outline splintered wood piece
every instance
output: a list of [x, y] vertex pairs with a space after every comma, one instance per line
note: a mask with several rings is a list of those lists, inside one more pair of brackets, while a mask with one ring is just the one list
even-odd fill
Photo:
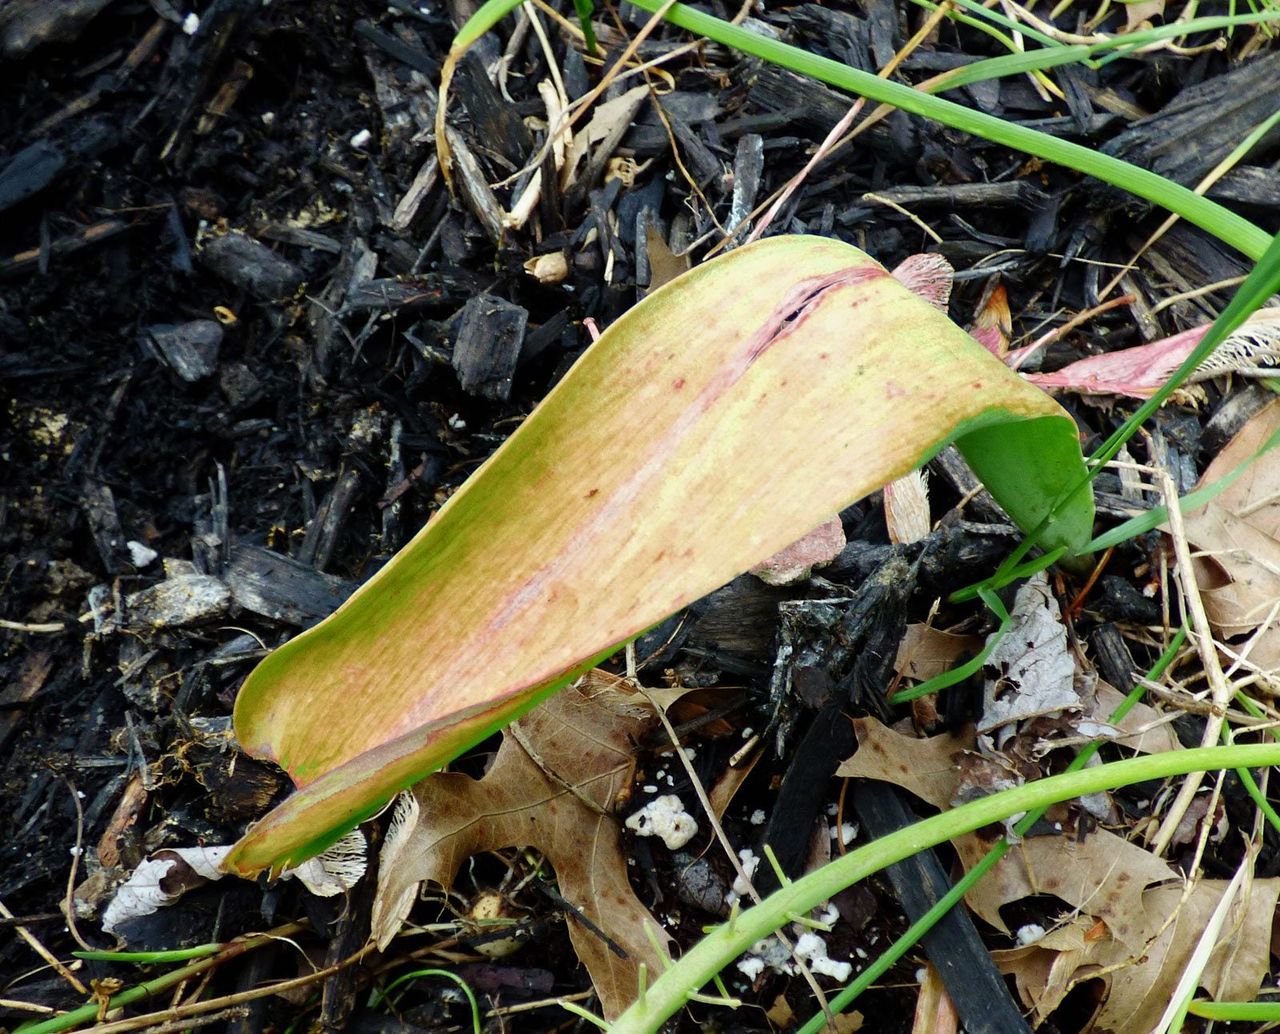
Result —
[[319, 572], [286, 556], [256, 546], [236, 545], [224, 577], [237, 606], [279, 622], [308, 628], [330, 614], [354, 591], [355, 585], [340, 578]]
[[524, 308], [492, 295], [478, 295], [467, 302], [462, 311], [453, 357], [453, 365], [463, 389], [470, 394], [501, 400], [509, 397], [516, 365], [523, 343], [529, 315]]
[[211, 375], [217, 370], [219, 352], [223, 337], [223, 328], [217, 321], [201, 319], [177, 325], [163, 324], [153, 325], [144, 332], [144, 341], [155, 346], [166, 363], [186, 382], [193, 383]]
[[268, 301], [291, 296], [302, 284], [305, 278], [301, 270], [291, 262], [278, 255], [265, 245], [241, 232], [234, 231], [207, 242], [196, 255], [202, 265], [217, 276], [261, 300]]

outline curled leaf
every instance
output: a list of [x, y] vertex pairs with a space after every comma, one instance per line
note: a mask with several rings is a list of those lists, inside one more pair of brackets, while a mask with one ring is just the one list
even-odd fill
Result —
[[247, 874], [314, 854], [402, 789], [513, 718], [640, 632], [769, 557], [852, 502], [925, 461], [953, 440], [1011, 517], [1028, 530], [1046, 521], [1041, 545], [1078, 551], [1091, 533], [1093, 508], [1074, 423], [1051, 398], [1016, 375], [864, 253], [837, 240], [780, 236], [748, 246], [692, 270], [656, 291], [609, 328], [525, 422], [400, 553], [327, 620], [268, 656], [245, 682], [235, 706], [236, 734], [247, 752], [280, 762], [302, 790], [242, 838], [225, 864]]

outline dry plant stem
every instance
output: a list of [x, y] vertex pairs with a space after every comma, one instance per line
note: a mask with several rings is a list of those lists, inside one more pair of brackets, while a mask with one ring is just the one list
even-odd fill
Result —
[[1013, 370], [1019, 370], [1033, 355], [1060, 340], [1073, 330], [1097, 316], [1113, 308], [1133, 303], [1137, 297], [1131, 294], [1125, 294], [1080, 312], [1061, 325], [1043, 335], [1024, 348], [1017, 350], [1017, 359], [1009, 365]]
[[[570, 103], [559, 66], [555, 59], [555, 55], [550, 41], [534, 6], [525, 5], [530, 24], [539, 41], [540, 47], [548, 64], [548, 70], [562, 108], [567, 108]], [[547, 139], [554, 139], [550, 132]]]
[[[661, 707], [637, 680], [632, 682], [653, 708], [673, 744], [675, 753], [692, 785], [717, 840], [753, 902], [758, 905], [764, 900], [760, 896], [723, 830], [702, 784], [680, 743], [678, 735]], [[834, 1029], [835, 1018], [827, 998], [804, 960], [795, 955], [795, 946], [780, 927], [773, 935], [793, 954], [793, 960], [818, 1002], [829, 1026]], [[634, 670], [634, 651], [628, 655], [628, 671]]]
[[[1009, 17], [1019, 20], [1061, 43], [1076, 45], [1088, 45], [1104, 41], [1112, 37], [1105, 34], [1082, 35], [1065, 31], [1031, 13], [1028, 9], [1011, 0], [1000, 0], [1002, 6]], [[1133, 53], [1143, 53], [1158, 50], [1164, 50], [1183, 56], [1191, 55], [1207, 50], [1223, 50], [1221, 39], [1202, 46], [1189, 48], [1180, 46], [1169, 40], [1159, 40], [1134, 49]]]
[[9, 999], [0, 998], [0, 1008], [22, 1012], [28, 1012], [40, 1015], [51, 1015], [57, 1011], [51, 1007]]
[[[826, 136], [805, 166], [776, 193], [767, 213], [748, 235], [745, 244], [757, 240], [772, 222], [795, 191], [805, 180], [813, 169], [845, 142], [840, 139], [848, 130], [865, 103], [865, 98], [859, 98]], [[881, 78], [888, 78], [934, 29], [952, 7], [950, 0], [944, 1], [934, 10], [921, 28], [877, 75]], [[726, 232], [720, 248], [738, 232], [739, 226]], [[873, 123], [870, 116], [867, 121], [851, 133], [849, 138]], [[880, 112], [878, 107], [873, 116]], [[747, 219], [754, 217], [755, 211]]]
[[68, 626], [61, 623], [31, 623], [17, 622], [5, 619], [0, 619], [0, 629], [37, 634], [53, 634], [68, 631]]
[[235, 1006], [207, 1015], [162, 1023], [148, 1029], [145, 1034], [175, 1034], [179, 1032], [220, 1022], [244, 1017], [248, 1015], [250, 1009], [245, 1005]]
[[[1177, 572], [1185, 607], [1190, 620], [1190, 635], [1200, 656], [1211, 690], [1212, 711], [1207, 715], [1201, 745], [1210, 745], [1218, 742], [1231, 696], [1231, 689], [1222, 669], [1196, 580], [1174, 483], [1167, 472], [1159, 471], [1158, 475], [1165, 498], [1171, 535], [1178, 564]], [[1165, 853], [1203, 778], [1203, 773], [1191, 773], [1185, 780], [1151, 845], [1152, 852], [1159, 857]]]
[[861, 196], [861, 200], [867, 200], [876, 202], [892, 209], [915, 224], [920, 230], [933, 240], [935, 244], [942, 244], [942, 236], [935, 231], [921, 218], [901, 204], [874, 192], [866, 192]]
[[[281, 936], [307, 928], [306, 922], [293, 922], [270, 933], [256, 935], [228, 943], [222, 951], [154, 979], [136, 984], [116, 995], [105, 1005], [109, 1008], [118, 1008], [184, 983], [193, 976], [203, 973]], [[221, 999], [183, 1007], [179, 1010], [168, 1010], [94, 1027], [95, 1034], [108, 1034], [116, 1030], [132, 1030], [177, 1018], [176, 1013], [182, 1011], [183, 1016], [199, 1014], [234, 1003]], [[31, 1025], [32, 1032], [62, 1031], [92, 1020], [99, 1006], [95, 1003]], [[260, 997], [274, 992], [280, 985], [245, 993], [253, 997]]]
[[[1247, 278], [1243, 275], [1221, 280], [1190, 290], [1174, 294], [1163, 299], [1151, 307], [1150, 314], [1154, 315], [1182, 301], [1192, 300], [1217, 291], [1240, 285]], [[1133, 267], [1125, 266], [1126, 271]]]
[[63, 779], [71, 794], [77, 816], [75, 844], [72, 853], [72, 859], [66, 885], [63, 910], [67, 923], [68, 929], [76, 943], [85, 951], [93, 951], [93, 946], [87, 943], [79, 933], [76, 923], [74, 900], [74, 893], [78, 871], [78, 866], [83, 847], [84, 819], [83, 808], [78, 790], [69, 779]]
[[[336, 964], [303, 976], [212, 999], [192, 1003], [167, 1010], [92, 1027], [93, 1034], [122, 1034], [158, 1024], [170, 1024], [214, 1011], [232, 1008], [246, 1002], [303, 987], [325, 980], [377, 949], [372, 942]], [[220, 958], [215, 955], [209, 962]]]
[[[15, 923], [13, 928], [24, 941], [69, 984], [73, 987], [78, 994], [88, 995], [89, 991], [83, 983], [35, 937], [27, 927], [19, 923]], [[0, 900], [0, 915], [9, 920], [13, 920], [17, 918]]]
[[594, 997], [596, 993], [592, 990], [559, 996], [555, 998], [545, 999], [492, 1009], [484, 1014], [485, 1018], [499, 1018], [534, 1011], [540, 1009], [560, 1006], [566, 1002], [578, 1002], [588, 1000]]

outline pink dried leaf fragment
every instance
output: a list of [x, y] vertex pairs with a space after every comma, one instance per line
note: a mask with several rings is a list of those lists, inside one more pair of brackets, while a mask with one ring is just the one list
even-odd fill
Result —
[[848, 543], [839, 517], [833, 517], [798, 540], [751, 569], [751, 573], [768, 584], [778, 586], [793, 584], [808, 577], [814, 567], [821, 567], [835, 559]]
[[892, 270], [893, 277], [917, 295], [927, 301], [940, 311], [946, 313], [954, 280], [954, 269], [947, 259], [937, 253], [920, 253], [909, 256]]
[[[1210, 328], [1205, 325], [1150, 343], [1082, 359], [1052, 373], [1026, 374], [1029, 381], [1043, 388], [1059, 388], [1087, 394], [1112, 394], [1140, 398], [1149, 398], [1188, 357]], [[1232, 372], [1248, 376], [1280, 376], [1280, 308], [1265, 308], [1257, 311], [1210, 356], [1188, 379], [1193, 382]]]

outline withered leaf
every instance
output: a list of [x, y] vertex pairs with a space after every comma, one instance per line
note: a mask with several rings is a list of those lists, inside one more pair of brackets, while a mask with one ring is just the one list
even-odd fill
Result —
[[[1027, 897], [1048, 893], [1090, 916], [1104, 921], [1112, 937], [1129, 950], [1138, 950], [1161, 923], [1143, 909], [1143, 894], [1149, 886], [1177, 879], [1177, 873], [1158, 857], [1104, 829], [1097, 829], [1081, 842], [1064, 836], [1030, 837], [1011, 849], [993, 870], [965, 896], [971, 909], [999, 931], [1010, 932], [999, 910], [1002, 906]], [[837, 775], [880, 779], [895, 783], [936, 807], [948, 807], [960, 788], [961, 772], [952, 758], [968, 744], [947, 734], [922, 740], [902, 735], [869, 718], [854, 721], [860, 750], [838, 768]], [[972, 867], [989, 849], [990, 843], [975, 834], [953, 841], [965, 869]]]
[[[1280, 669], [1280, 621], [1270, 612], [1280, 599], [1280, 450], [1271, 450], [1251, 465], [1237, 480], [1206, 506], [1184, 517], [1186, 536], [1194, 547], [1193, 564], [1207, 614], [1216, 633], [1225, 638], [1251, 633], [1270, 618], [1271, 624], [1256, 638], [1248, 659], [1265, 672]], [[1252, 418], [1211, 463], [1200, 482], [1206, 484], [1220, 479], [1255, 453], [1280, 427], [1280, 398]]]
[[[1076, 983], [1100, 975], [1108, 990], [1089, 1029], [1108, 1030], [1123, 1034], [1149, 1031], [1160, 1017], [1210, 917], [1221, 899], [1229, 881], [1208, 879], [1195, 886], [1184, 903], [1182, 885], [1147, 889], [1141, 903], [1149, 919], [1158, 920], [1151, 942], [1135, 950], [1113, 939], [1091, 935], [1092, 918], [1081, 916], [1034, 945], [993, 953], [1002, 971], [1015, 976], [1019, 996], [1033, 1012], [1036, 1026], [1055, 1010]], [[1268, 972], [1272, 922], [1280, 887], [1280, 878], [1247, 881], [1231, 908], [1219, 944], [1210, 957], [1199, 984], [1216, 1000], [1252, 1001]]]
[[632, 780], [634, 747], [657, 723], [652, 709], [639, 695], [626, 692], [616, 682], [587, 677], [538, 706], [504, 733], [502, 744], [488, 772], [479, 781], [461, 773], [435, 773], [412, 788], [416, 814], [398, 834], [389, 834], [383, 850], [373, 914], [373, 934], [381, 946], [388, 944], [406, 917], [419, 883], [427, 879], [449, 888], [462, 864], [475, 853], [514, 847], [540, 850], [554, 867], [561, 895], [627, 954], [620, 959], [599, 935], [572, 918], [567, 919], [572, 945], [590, 974], [607, 1018], [618, 1015], [635, 997], [641, 962], [655, 975], [663, 966], [645, 930], [648, 925], [659, 944], [666, 939], [659, 924], [638, 899], [629, 884], [620, 823], [613, 811]]

